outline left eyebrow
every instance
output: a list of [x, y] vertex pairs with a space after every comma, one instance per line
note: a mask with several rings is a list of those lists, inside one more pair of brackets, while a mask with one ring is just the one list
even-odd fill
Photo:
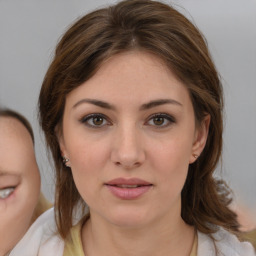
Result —
[[173, 104], [178, 106], [182, 106], [183, 105], [179, 102], [173, 99], [157, 99], [159, 100], [154, 100], [144, 104], [140, 107], [140, 110], [145, 110], [153, 108], [159, 106], [166, 104]]
[[13, 176], [20, 177], [21, 175], [17, 173], [7, 172], [9, 171], [0, 170], [0, 177], [3, 176], [1, 177], [6, 176]]
[[108, 103], [100, 100], [92, 99], [83, 99], [79, 101], [72, 107], [75, 108], [80, 105], [84, 103], [87, 103], [95, 105], [102, 108], [113, 110], [115, 109], [115, 107]]

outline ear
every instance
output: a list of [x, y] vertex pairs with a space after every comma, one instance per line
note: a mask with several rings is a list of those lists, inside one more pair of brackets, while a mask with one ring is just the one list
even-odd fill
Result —
[[190, 164], [195, 162], [202, 152], [205, 146], [207, 140], [210, 122], [210, 118], [211, 119], [209, 114], [207, 114], [202, 121], [198, 126], [195, 133], [194, 140], [191, 153], [189, 164], [190, 162]]
[[67, 153], [64, 140], [62, 130], [60, 126], [59, 125], [55, 127], [55, 134], [57, 138], [59, 145], [62, 157], [65, 157], [63, 156], [67, 157]]

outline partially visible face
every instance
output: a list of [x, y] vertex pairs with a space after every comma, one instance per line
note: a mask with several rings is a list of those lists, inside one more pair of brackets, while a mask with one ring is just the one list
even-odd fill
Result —
[[193, 107], [187, 89], [159, 59], [149, 54], [136, 52], [128, 52], [113, 57], [103, 64], [97, 73], [90, 79], [67, 95], [60, 138], [60, 145], [63, 155], [70, 159], [69, 164], [71, 168], [76, 186], [82, 197], [89, 206], [92, 219], [97, 218], [111, 224], [128, 227], [149, 225], [158, 220], [171, 223], [181, 220], [181, 191], [187, 176], [189, 164], [195, 161], [193, 154], [199, 155], [203, 148], [207, 134], [207, 127], [199, 130], [196, 129]]
[[35, 157], [33, 143], [29, 133], [23, 125], [16, 119], [9, 117], [0, 117], [0, 238], [0, 254], [2, 255], [10, 250], [22, 237], [30, 226], [33, 213], [38, 200], [40, 189], [40, 177], [38, 168]]

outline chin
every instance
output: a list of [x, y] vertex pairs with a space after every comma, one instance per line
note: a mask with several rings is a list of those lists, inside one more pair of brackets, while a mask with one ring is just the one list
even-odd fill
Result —
[[112, 214], [114, 215], [109, 216], [108, 220], [114, 225], [119, 227], [122, 228], [136, 228], [144, 226], [151, 221], [148, 219], [149, 215], [144, 213], [141, 213], [137, 211], [117, 211]]

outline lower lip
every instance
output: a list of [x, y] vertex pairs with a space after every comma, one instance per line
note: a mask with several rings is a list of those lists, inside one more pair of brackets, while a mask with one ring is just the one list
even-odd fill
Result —
[[152, 185], [146, 186], [142, 186], [134, 188], [123, 188], [115, 186], [107, 185], [106, 185], [108, 189], [109, 189], [112, 194], [121, 199], [128, 200], [136, 199], [143, 195], [144, 194], [151, 189]]

